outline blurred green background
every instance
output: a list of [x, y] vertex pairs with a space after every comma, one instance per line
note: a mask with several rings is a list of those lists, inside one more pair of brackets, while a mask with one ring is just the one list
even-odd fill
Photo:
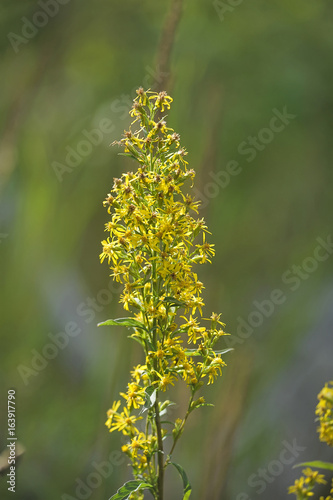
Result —
[[[107, 265], [98, 263], [107, 215], [101, 204], [115, 177], [137, 166], [108, 146], [129, 126], [128, 111], [137, 86], [166, 87], [175, 99], [167, 121], [180, 134], [192, 168], [197, 172], [195, 189], [217, 250], [212, 265], [200, 266], [199, 277], [205, 284], [206, 315], [221, 310], [236, 351], [227, 355], [223, 378], [207, 391], [206, 399], [216, 404], [193, 415], [174, 459], [185, 467], [193, 486], [193, 499], [236, 500], [287, 498], [286, 489], [300, 473], [291, 466], [302, 460], [333, 459], [331, 450], [318, 442], [314, 412], [317, 394], [327, 380], [333, 380], [333, 315], [332, 248], [329, 254], [332, 225], [332, 150], [333, 6], [328, 0], [255, 0], [251, 2], [188, 0], [149, 1], [63, 0], [54, 1], [1, 0], [1, 131], [0, 170], [1, 207], [0, 220], [1, 310], [1, 451], [7, 445], [6, 390], [16, 388], [18, 440], [26, 450], [17, 469], [17, 498], [24, 500], [108, 499], [131, 473], [120, 455], [120, 437], [108, 433], [104, 424], [110, 403], [127, 384], [128, 372], [141, 356], [125, 333], [95, 327], [99, 321], [124, 315], [118, 301], [119, 291], [109, 279]], [[181, 498], [180, 479], [171, 472], [167, 479], [167, 499]], [[171, 418], [182, 416], [185, 394], [183, 386], [173, 396], [177, 402]], [[314, 250], [328, 240], [326, 260], [313, 260]], [[289, 464], [281, 464], [281, 452], [296, 444]], [[0, 480], [0, 498], [11, 498], [4, 475]], [[279, 305], [270, 301], [275, 289], [281, 290]], [[257, 479], [262, 468], [268, 471], [260, 487]], [[284, 112], [282, 122], [271, 119]], [[266, 316], [258, 310], [266, 304]], [[72, 336], [60, 334], [71, 330]]]

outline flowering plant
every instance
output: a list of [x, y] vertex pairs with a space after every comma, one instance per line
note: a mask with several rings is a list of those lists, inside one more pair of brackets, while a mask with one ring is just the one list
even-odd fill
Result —
[[[119, 489], [112, 499], [143, 499], [143, 490], [149, 490], [156, 500], [163, 500], [164, 472], [169, 465], [175, 466], [183, 481], [185, 499], [189, 499], [191, 488], [186, 474], [182, 467], [172, 461], [172, 456], [189, 415], [199, 407], [207, 405], [203, 397], [197, 397], [197, 393], [204, 383], [212, 384], [225, 365], [221, 356], [232, 349], [216, 350], [215, 343], [225, 334], [219, 314], [212, 313], [207, 326], [201, 326], [198, 319], [204, 305], [201, 295], [203, 284], [193, 270], [193, 265], [209, 262], [214, 253], [214, 246], [206, 241], [207, 228], [203, 219], [192, 217], [198, 210], [199, 203], [183, 191], [185, 182], [194, 178], [194, 171], [188, 168], [185, 149], [180, 145], [180, 136], [167, 126], [163, 113], [170, 108], [172, 98], [165, 92], [154, 93], [139, 88], [130, 113], [137, 128], [128, 130], [117, 144], [124, 147], [124, 154], [139, 163], [136, 173], [128, 172], [114, 179], [113, 187], [103, 203], [111, 217], [105, 228], [109, 235], [102, 243], [101, 261], [107, 260], [113, 278], [124, 285], [120, 300], [129, 317], [105, 321], [99, 325], [125, 326], [133, 329], [130, 337], [143, 347], [144, 361], [133, 369], [127, 391], [120, 394], [124, 401], [116, 400], [108, 411], [106, 424], [110, 431], [121, 431], [128, 439], [121, 449], [129, 457], [134, 478]], [[174, 422], [164, 421], [164, 416], [173, 403], [162, 396], [181, 378], [187, 385], [190, 393], [186, 414]]]
[[[327, 382], [318, 395], [318, 399], [319, 401], [316, 408], [316, 415], [318, 415], [319, 426], [318, 429], [320, 441], [325, 442], [330, 446], [333, 446], [333, 382], [328, 383]], [[289, 493], [295, 494], [298, 500], [304, 500], [314, 495], [313, 490], [316, 484], [326, 484], [325, 476], [317, 472], [319, 471], [312, 471], [311, 467], [333, 471], [333, 463], [318, 461], [316, 461], [300, 464], [308, 467], [302, 472], [305, 475], [295, 481], [294, 485], [289, 488]], [[319, 500], [333, 500], [333, 478], [332, 481], [332, 486], [330, 491], [330, 495], [325, 497], [321, 496]]]

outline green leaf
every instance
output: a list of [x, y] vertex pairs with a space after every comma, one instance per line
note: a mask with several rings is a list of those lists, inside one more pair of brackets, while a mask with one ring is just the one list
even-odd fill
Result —
[[192, 490], [191, 486], [189, 482], [186, 474], [184, 470], [180, 465], [173, 462], [170, 462], [178, 471], [181, 477], [183, 482], [184, 492], [183, 500], [188, 500], [191, 494]]
[[221, 354], [221, 355], [229, 352], [234, 350], [234, 348], [226, 348], [226, 349], [214, 351], [217, 354]]
[[140, 298], [134, 297], [133, 300], [132, 305], [138, 309], [142, 311], [143, 310], [142, 303], [139, 299]]
[[123, 326], [132, 327], [140, 329], [147, 331], [146, 327], [140, 322], [132, 318], [120, 318], [112, 320], [113, 319], [111, 319], [104, 322], [98, 324], [97, 326]]
[[187, 332], [189, 327], [185, 328], [180, 328], [176, 330], [173, 331], [171, 335], [171, 337], [173, 337], [178, 334], [181, 333], [185, 333]]
[[185, 303], [180, 301], [173, 297], [169, 296], [167, 297], [165, 297], [163, 302], [166, 303], [180, 307], [185, 307], [186, 305]]
[[126, 482], [122, 487], [118, 489], [117, 493], [110, 498], [109, 500], [124, 500], [128, 499], [129, 495], [134, 492], [138, 491], [140, 489], [150, 489], [152, 488], [150, 484], [142, 482], [141, 480], [133, 480]]
[[196, 409], [201, 407], [206, 406], [214, 407], [214, 404], [208, 403], [202, 403], [195, 405], [192, 407], [191, 407], [189, 411], [190, 413]]
[[293, 466], [293, 468], [303, 466], [313, 467], [317, 468], [330, 470], [333, 471], [333, 463], [324, 462], [320, 461], [311, 461], [313, 462], [308, 462], [300, 463], [296, 465]]
[[129, 335], [128, 338], [130, 338], [134, 340], [139, 343], [142, 347], [145, 347], [146, 343], [145, 345], [145, 340], [140, 337], [139, 337], [134, 334], [133, 335]]
[[[185, 351], [185, 354], [188, 356], [202, 356], [202, 353], [198, 352], [198, 350], [196, 349], [189, 349]], [[226, 349], [214, 351], [216, 355], [217, 354], [221, 354], [221, 355], [234, 350], [234, 348], [228, 348]]]
[[196, 349], [187, 349], [185, 352], [186, 355], [189, 356], [202, 356], [202, 353], [198, 352], [198, 350]]
[[156, 399], [156, 388], [155, 388], [151, 385], [152, 386], [148, 386], [145, 390], [145, 403], [140, 412], [140, 414], [141, 414], [152, 407], [155, 403]]
[[135, 160], [137, 160], [137, 157], [130, 153], [118, 153], [118, 155], [130, 157]]

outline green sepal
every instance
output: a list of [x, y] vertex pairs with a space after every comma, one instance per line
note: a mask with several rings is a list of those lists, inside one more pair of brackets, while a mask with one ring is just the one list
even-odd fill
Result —
[[122, 486], [122, 487], [118, 489], [117, 493], [111, 497], [110, 498], [109, 500], [124, 500], [128, 499], [129, 495], [134, 492], [138, 491], [140, 489], [152, 489], [151, 485], [147, 483], [145, 483], [139, 480], [132, 480], [127, 482]]
[[175, 404], [175, 403], [171, 401], [167, 400], [160, 405], [160, 416], [167, 414], [168, 408], [170, 406], [176, 405]]
[[132, 327], [140, 329], [147, 331], [146, 327], [140, 322], [132, 318], [119, 318], [114, 320], [110, 319], [98, 324], [97, 326], [123, 326]]
[[186, 474], [184, 470], [180, 465], [173, 462], [170, 462], [177, 470], [179, 473], [182, 479], [183, 483], [184, 493], [183, 500], [188, 500], [191, 494], [192, 490], [192, 488], [190, 484]]
[[292, 467], [294, 468], [302, 466], [314, 467], [317, 468], [329, 470], [333, 471], [333, 463], [326, 462], [320, 461], [314, 461], [310, 462], [306, 462], [297, 464]]

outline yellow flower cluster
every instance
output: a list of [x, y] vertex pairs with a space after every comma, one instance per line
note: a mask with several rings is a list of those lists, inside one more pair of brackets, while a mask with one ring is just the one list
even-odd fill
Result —
[[330, 493], [331, 494], [325, 497], [321, 496], [319, 500], [333, 500], [333, 480], [332, 478]]
[[333, 446], [333, 382], [325, 384], [325, 386], [321, 391], [318, 396], [319, 402], [316, 409], [316, 414], [318, 417], [320, 425], [318, 429], [320, 436], [320, 440], [327, 443], [329, 446]]
[[296, 480], [293, 486], [289, 487], [288, 493], [293, 493], [297, 496], [297, 500], [301, 500], [306, 499], [314, 495], [313, 490], [316, 484], [326, 484], [326, 482], [323, 475], [319, 474], [318, 471], [313, 471], [309, 468], [307, 468], [302, 471], [304, 475], [300, 478]]
[[[320, 435], [320, 440], [327, 443], [329, 446], [333, 446], [333, 382], [325, 383], [325, 386], [318, 395], [319, 402], [316, 408], [316, 413], [319, 417], [320, 426], [318, 428]], [[295, 481], [294, 485], [289, 488], [289, 493], [295, 494], [298, 500], [302, 500], [314, 495], [313, 490], [316, 484], [317, 483], [326, 484], [326, 482], [323, 475], [319, 474], [318, 471], [312, 471], [309, 467], [302, 472], [305, 475]], [[329, 470], [333, 470], [333, 464], [318, 461], [314, 462], [308, 462], [299, 465], [307, 465]], [[321, 496], [319, 500], [333, 500], [333, 479], [332, 482], [332, 486], [330, 491], [330, 495], [325, 497]]]
[[[180, 136], [167, 126], [163, 112], [171, 106], [172, 98], [164, 92], [156, 93], [139, 88], [130, 113], [137, 127], [134, 131], [130, 128], [117, 144], [124, 147], [124, 154], [139, 162], [138, 171], [125, 173], [119, 178], [115, 178], [112, 188], [103, 203], [111, 217], [105, 226], [108, 236], [102, 243], [101, 261], [107, 260], [113, 279], [124, 285], [120, 300], [125, 310], [132, 313], [130, 326], [135, 330], [131, 337], [142, 345], [145, 355], [144, 363], [133, 368], [127, 391], [121, 394], [125, 401], [123, 410], [119, 410], [122, 402], [116, 401], [108, 412], [107, 425], [111, 432], [117, 430], [128, 436], [130, 440], [122, 449], [131, 459], [135, 477], [155, 482], [154, 455], [161, 454], [161, 440], [167, 431], [159, 423], [159, 415], [165, 411], [170, 402], [158, 402], [158, 394], [165, 391], [179, 379], [183, 379], [190, 389], [189, 409], [174, 437], [176, 443], [188, 415], [194, 408], [204, 405], [203, 397], [196, 401], [193, 396], [206, 380], [210, 385], [220, 375], [225, 364], [221, 357], [222, 351], [215, 351], [216, 341], [225, 334], [219, 314], [212, 313], [208, 328], [199, 324], [198, 314], [202, 315], [203, 301], [201, 295], [204, 286], [193, 269], [194, 265], [209, 262], [214, 253], [214, 246], [205, 239], [208, 231], [204, 220], [197, 217], [199, 203], [185, 190], [186, 181], [193, 181], [195, 174], [185, 159], [188, 152], [180, 145]], [[143, 418], [132, 414], [138, 409], [147, 412], [147, 421], [145, 429], [139, 428], [137, 422]], [[179, 309], [184, 311], [177, 324], [177, 316]], [[194, 344], [195, 348], [190, 350], [190, 344]]]

